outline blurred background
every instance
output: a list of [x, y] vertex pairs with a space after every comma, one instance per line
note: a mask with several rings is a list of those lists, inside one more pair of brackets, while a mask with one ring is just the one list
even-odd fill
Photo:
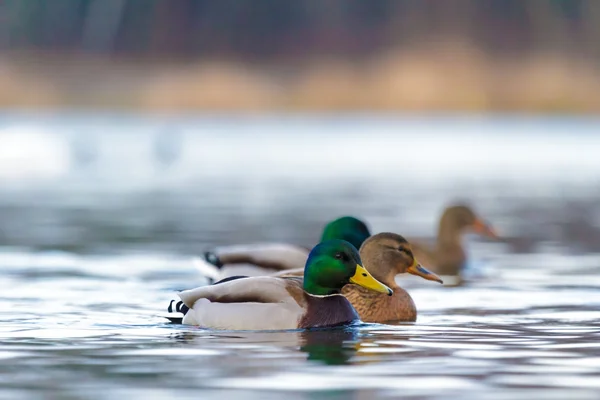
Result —
[[348, 213], [358, 213], [375, 227], [432, 237], [443, 206], [463, 200], [494, 219], [515, 251], [533, 251], [539, 242], [568, 243], [580, 250], [596, 249], [600, 212], [596, 205], [600, 142], [596, 114], [600, 108], [600, 2], [567, 0], [327, 1], [280, 2], [117, 0], [0, 0], [0, 7], [0, 215], [0, 239], [4, 245], [83, 251], [101, 248], [165, 247], [169, 250], [195, 252], [200, 245], [242, 240], [294, 240], [311, 246], [324, 220]]
[[103, 108], [150, 111], [247, 110], [320, 110], [506, 111], [593, 113], [600, 108], [600, 86], [598, 74], [600, 30], [600, 5], [591, 0], [451, 0], [442, 2], [411, 0], [344, 1], [340, 0], [289, 2], [267, 0], [259, 2], [180, 0], [173, 4], [157, 0], [60, 0], [52, 3], [42, 0], [3, 0], [0, 4], [0, 105], [7, 107], [80, 108]]
[[325, 1], [282, 2], [115, 0], [1, 0], [0, 9], [0, 240], [4, 245], [83, 251], [101, 248], [161, 247], [193, 253], [201, 246], [241, 240], [293, 240], [312, 246], [324, 221], [348, 213], [358, 213], [377, 229], [432, 237], [444, 205], [464, 201], [493, 218], [515, 251], [533, 251], [539, 243], [568, 243], [581, 250], [597, 249], [600, 213], [596, 205], [600, 142], [596, 114], [600, 108], [600, 2], [571, 0]]

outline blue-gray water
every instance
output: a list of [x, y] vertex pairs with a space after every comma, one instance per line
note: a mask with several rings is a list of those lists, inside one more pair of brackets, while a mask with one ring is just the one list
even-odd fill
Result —
[[[508, 117], [479, 118], [354, 116], [254, 117], [158, 117], [68, 114], [54, 115], [4, 114], [0, 124], [0, 398], [231, 398], [370, 398], [377, 397], [506, 399], [521, 398], [597, 398], [600, 392], [600, 134], [599, 119]], [[408, 237], [432, 237], [443, 206], [457, 200], [467, 200], [507, 238], [498, 244], [467, 237], [471, 267], [479, 274], [464, 287], [446, 288], [407, 276], [399, 279], [409, 290], [420, 310], [417, 323], [395, 326], [372, 324], [339, 330], [269, 333], [214, 332], [168, 324], [160, 316], [175, 290], [206, 283], [189, 262], [193, 255], [212, 245], [278, 240], [313, 245], [325, 220], [348, 213], [365, 218], [374, 231], [392, 230]]]

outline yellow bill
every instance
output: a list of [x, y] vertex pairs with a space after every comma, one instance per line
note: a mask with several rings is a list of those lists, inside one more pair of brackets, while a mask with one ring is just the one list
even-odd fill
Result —
[[408, 268], [406, 272], [414, 275], [419, 276], [425, 279], [435, 281], [443, 284], [442, 279], [436, 274], [428, 270], [420, 265], [415, 259], [414, 263]]
[[387, 294], [390, 296], [394, 293], [391, 289], [377, 280], [362, 266], [357, 264], [355, 274], [350, 278], [350, 282], [374, 291]]

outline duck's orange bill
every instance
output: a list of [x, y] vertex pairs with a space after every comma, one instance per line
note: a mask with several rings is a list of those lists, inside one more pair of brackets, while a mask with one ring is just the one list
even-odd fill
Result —
[[425, 279], [435, 281], [443, 284], [443, 280], [436, 274], [428, 270], [415, 261], [415, 263], [407, 269], [407, 272], [411, 274], [419, 276]]
[[499, 237], [497, 233], [494, 229], [493, 227], [486, 223], [482, 220], [478, 218], [479, 219], [476, 219], [473, 225], [473, 231], [480, 235], [493, 239], [498, 239]]

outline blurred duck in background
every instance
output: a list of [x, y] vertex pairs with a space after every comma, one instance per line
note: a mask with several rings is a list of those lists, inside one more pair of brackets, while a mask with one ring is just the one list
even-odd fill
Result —
[[[221, 247], [204, 253], [203, 258], [196, 258], [193, 263], [201, 273], [214, 282], [231, 276], [258, 276], [269, 275], [281, 271], [303, 269], [311, 249], [291, 244], [281, 243], [257, 243], [257, 244]], [[364, 241], [371, 235], [370, 230], [364, 222], [354, 217], [344, 216], [329, 222], [324, 228], [321, 237], [321, 242], [333, 239], [344, 240], [352, 244], [355, 248], [359, 249]]]
[[[452, 205], [445, 209], [440, 219], [437, 237], [435, 243], [428, 243], [422, 240], [410, 240], [415, 257], [424, 265], [442, 277], [446, 286], [455, 286], [463, 283], [463, 273], [467, 263], [467, 253], [463, 245], [463, 235], [472, 232], [487, 238], [498, 239], [497, 235], [491, 226], [478, 216], [468, 205]], [[194, 263], [203, 275], [214, 281], [233, 276], [253, 276], [268, 275], [283, 271], [286, 275], [293, 269], [295, 274], [302, 270], [309, 253], [309, 249], [291, 244], [277, 243], [224, 247], [204, 253], [204, 259], [195, 259]], [[365, 240], [371, 236], [370, 230], [364, 222], [352, 216], [344, 216], [328, 223], [323, 230], [321, 241], [332, 239], [347, 240], [359, 250]], [[370, 268], [368, 261], [365, 267]]]
[[435, 243], [427, 243], [423, 241], [411, 240], [415, 256], [425, 265], [443, 278], [446, 286], [455, 286], [463, 283], [463, 273], [467, 265], [467, 255], [463, 243], [463, 236], [467, 233], [475, 233], [486, 238], [497, 240], [498, 236], [493, 228], [473, 211], [468, 205], [453, 205], [445, 209], [439, 222], [437, 237]]

